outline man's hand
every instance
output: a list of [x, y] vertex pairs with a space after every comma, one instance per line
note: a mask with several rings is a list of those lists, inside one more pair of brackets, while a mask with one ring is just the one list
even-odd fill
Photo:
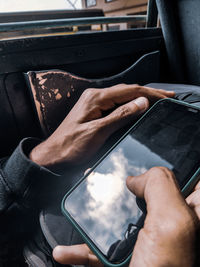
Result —
[[[139, 197], [143, 197], [147, 204], [147, 216], [145, 220], [144, 226], [139, 233], [137, 241], [133, 251], [133, 255], [130, 264], [131, 267], [142, 267], [151, 266], [156, 267], [167, 266], [188, 267], [193, 266], [195, 258], [195, 235], [197, 227], [197, 218], [184, 199], [181, 194], [176, 183], [173, 173], [167, 169], [162, 167], [157, 167], [151, 169], [144, 174], [137, 177], [128, 177], [127, 184], [129, 190]], [[62, 264], [83, 264], [97, 267], [101, 264], [91, 252], [86, 245], [76, 245], [74, 246], [59, 246], [54, 249], [53, 254], [55, 260]]]
[[[149, 106], [149, 102], [152, 103], [159, 99], [174, 96], [174, 92], [169, 92], [162, 90], [154, 89], [137, 85], [127, 85], [123, 84], [103, 89], [87, 89], [81, 96], [77, 103], [54, 133], [45, 141], [33, 149], [30, 155], [30, 159], [40, 165], [48, 167], [61, 163], [79, 164], [88, 159], [97, 151], [111, 134], [132, 120], [145, 111], [146, 111]], [[104, 112], [111, 112], [106, 116], [104, 116]]]
[[138, 177], [128, 177], [127, 182], [128, 188], [139, 197], [144, 197], [147, 204], [147, 216], [145, 220], [144, 228], [140, 231], [138, 237], [133, 253], [132, 259], [130, 265], [131, 267], [138, 266], [155, 266], [175, 266], [188, 267], [193, 266], [195, 259], [195, 237], [198, 221], [192, 209], [186, 203], [179, 190], [173, 173], [165, 168], [162, 167], [158, 168], [153, 168], [144, 174]]

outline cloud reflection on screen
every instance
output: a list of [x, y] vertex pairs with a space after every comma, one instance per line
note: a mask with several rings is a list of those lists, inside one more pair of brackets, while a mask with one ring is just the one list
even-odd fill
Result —
[[[142, 173], [146, 171], [145, 167], [141, 168], [128, 165], [128, 161], [125, 157], [121, 148], [110, 156], [110, 168], [112, 171], [106, 174], [95, 171], [90, 174], [88, 178], [87, 190], [91, 197], [90, 198], [87, 204], [88, 215], [94, 219], [98, 223], [94, 227], [95, 237], [100, 230], [98, 238], [100, 244], [108, 245], [107, 246], [106, 252], [112, 243], [122, 238], [121, 234], [123, 229], [125, 234], [127, 223], [136, 223], [142, 213], [138, 208], [135, 200], [135, 196], [129, 192], [126, 186], [126, 179], [125, 179], [128, 175], [128, 171], [131, 167], [133, 173]], [[127, 211], [131, 211], [131, 215], [130, 222], [127, 222]], [[102, 229], [106, 232], [102, 235]], [[120, 217], [116, 215], [120, 213]], [[109, 230], [112, 226], [112, 231]]]
[[[126, 178], [130, 175], [138, 175], [144, 172], [151, 167], [156, 165], [163, 166], [172, 167], [171, 165], [159, 156], [130, 136], [126, 136], [128, 137], [105, 158], [89, 175], [86, 180], [79, 185], [67, 199], [65, 207], [76, 221], [102, 252], [106, 255], [111, 245], [118, 240], [122, 240], [127, 228], [130, 223], [136, 224], [143, 212], [138, 207], [133, 194], [126, 188]], [[148, 165], [150, 161], [152, 165]]]

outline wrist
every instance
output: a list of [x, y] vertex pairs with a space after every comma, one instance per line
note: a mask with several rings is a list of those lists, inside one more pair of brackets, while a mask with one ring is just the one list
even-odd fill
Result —
[[49, 138], [45, 141], [41, 143], [37, 146], [33, 148], [29, 155], [30, 160], [41, 166], [45, 167], [52, 170], [53, 171], [59, 171], [64, 170], [70, 166], [73, 165], [73, 161], [70, 161], [70, 157], [68, 156], [67, 155], [68, 149], [63, 150], [64, 144], [57, 143], [56, 141]]
[[52, 150], [53, 149], [49, 146], [47, 141], [44, 141], [37, 146], [32, 149], [29, 155], [29, 157], [32, 161], [41, 166], [48, 167], [46, 168], [53, 166], [55, 163], [55, 157], [53, 157]]

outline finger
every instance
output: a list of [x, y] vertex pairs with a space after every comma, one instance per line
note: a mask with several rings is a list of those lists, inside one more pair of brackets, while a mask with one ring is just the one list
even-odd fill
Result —
[[[118, 85], [107, 88], [104, 90], [99, 91], [101, 96], [100, 98], [99, 98], [103, 105], [103, 102], [110, 101], [114, 102], [114, 104], [122, 104], [130, 101], [141, 96], [147, 97], [151, 102], [156, 101], [163, 98], [170, 97], [174, 97], [175, 93], [172, 91], [166, 91], [162, 89], [155, 89], [153, 88], [136, 85], [129, 85], [122, 84]], [[104, 109], [104, 107], [102, 104], [102, 109]]]
[[131, 176], [127, 178], [127, 187], [137, 196], [145, 199], [147, 204], [147, 212], [160, 213], [161, 211], [166, 212], [166, 207], [168, 215], [172, 208], [174, 213], [174, 207], [186, 206], [186, 203], [182, 196], [175, 180], [175, 178], [172, 172], [166, 168], [162, 167], [154, 167], [145, 173], [139, 176], [135, 177]]
[[61, 264], [80, 265], [86, 265], [94, 267], [99, 267], [103, 266], [101, 262], [98, 259], [91, 251], [86, 244], [81, 244], [83, 245], [62, 246], [58, 246], [54, 248], [53, 252], [53, 256], [56, 261]]
[[196, 214], [200, 221], [200, 190], [197, 190], [195, 191], [189, 195], [186, 199], [186, 201], [190, 207], [194, 210]]
[[149, 99], [150, 103], [154, 103], [156, 101], [160, 99], [167, 98], [171, 98], [175, 97], [175, 92], [173, 91], [168, 91], [161, 89], [156, 89], [148, 87], [142, 87], [140, 91], [140, 95], [141, 94], [145, 96]]
[[200, 180], [196, 185], [194, 190], [196, 190], [200, 189]]
[[92, 168], [88, 168], [84, 171], [84, 175], [87, 175], [91, 169]]
[[148, 99], [144, 97], [140, 97], [126, 104], [119, 107], [107, 116], [98, 120], [101, 126], [101, 129], [105, 131], [105, 135], [106, 135], [110, 136], [111, 134], [125, 125], [129, 122], [130, 122], [148, 109], [149, 105]]
[[173, 91], [167, 91], [163, 89], [157, 89], [149, 87], [144, 86], [144, 88], [148, 90], [152, 90], [157, 92], [167, 97], [174, 97], [175, 96], [175, 92]]

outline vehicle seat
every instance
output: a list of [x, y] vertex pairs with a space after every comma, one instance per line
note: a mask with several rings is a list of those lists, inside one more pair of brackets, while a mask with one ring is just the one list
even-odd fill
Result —
[[165, 43], [169, 65], [170, 71], [173, 78], [177, 83], [183, 83], [187, 84], [200, 85], [200, 37], [199, 39], [200, 33], [200, 18], [199, 14], [200, 8], [200, 0], [170, 0], [166, 1], [162, 0], [156, 0], [157, 6]]
[[159, 83], [149, 83], [151, 84], [147, 84], [146, 86], [159, 89], [164, 89], [168, 91], [175, 91], [176, 94], [175, 98], [178, 100], [184, 101], [184, 102], [195, 105], [195, 106], [200, 107], [200, 86], [189, 85], [181, 84], [177, 84]]

